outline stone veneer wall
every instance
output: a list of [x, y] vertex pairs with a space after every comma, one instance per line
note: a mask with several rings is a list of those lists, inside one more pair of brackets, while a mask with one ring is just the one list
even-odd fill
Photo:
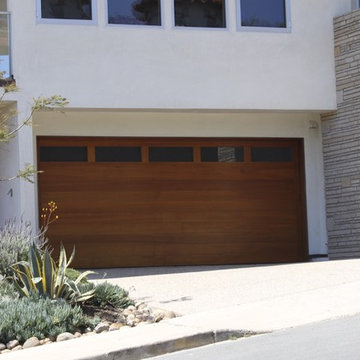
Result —
[[328, 238], [328, 251], [330, 259], [336, 259], [360, 257], [360, 9], [334, 19], [335, 49], [337, 96], [338, 110], [334, 113], [322, 115], [322, 124], [326, 199]]

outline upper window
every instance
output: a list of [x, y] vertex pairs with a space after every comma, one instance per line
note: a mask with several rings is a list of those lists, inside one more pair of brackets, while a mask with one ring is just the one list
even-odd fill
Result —
[[160, 0], [108, 0], [108, 24], [146, 25], [161, 25], [161, 13]]
[[225, 0], [174, 0], [175, 20], [175, 26], [184, 27], [220, 28], [226, 28]]
[[2, 12], [0, 15], [0, 75], [0, 86], [2, 85], [1, 80], [9, 78], [11, 74], [10, 65], [10, 15], [7, 11], [7, 0], [0, 0], [0, 12]]
[[285, 29], [289, 28], [288, 21], [288, 17], [287, 0], [240, 0], [240, 21], [241, 27], [251, 28], [253, 29], [260, 28]]
[[5, 12], [7, 11], [7, 0], [0, 0], [0, 11]]
[[351, 0], [351, 9], [354, 10], [359, 9], [360, 7], [360, 0]]
[[38, 18], [43, 22], [65, 22], [72, 23], [90, 23], [94, 21], [94, 6], [95, 0], [38, 0]]

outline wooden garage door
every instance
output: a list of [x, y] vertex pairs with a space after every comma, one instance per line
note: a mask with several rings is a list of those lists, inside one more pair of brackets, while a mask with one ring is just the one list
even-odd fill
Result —
[[61, 241], [69, 250], [75, 245], [76, 249], [75, 266], [88, 268], [105, 267], [258, 263], [303, 261], [307, 257], [302, 151], [302, 141], [298, 139], [250, 139], [96, 138], [40, 137], [38, 141], [38, 168], [44, 172], [39, 175], [39, 209], [54, 200], [58, 205], [59, 220], [52, 224], [49, 231], [50, 243], [56, 248]]

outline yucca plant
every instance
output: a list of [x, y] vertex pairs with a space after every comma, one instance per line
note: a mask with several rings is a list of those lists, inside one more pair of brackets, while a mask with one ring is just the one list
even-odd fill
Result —
[[95, 294], [93, 289], [83, 292], [79, 289], [79, 285], [82, 279], [94, 272], [88, 271], [82, 273], [74, 280], [70, 280], [66, 275], [66, 270], [74, 258], [75, 252], [74, 250], [68, 261], [65, 249], [61, 244], [58, 266], [47, 249], [40, 251], [34, 244], [30, 244], [28, 261], [20, 261], [11, 266], [13, 273], [12, 279], [15, 285], [22, 296], [29, 297], [33, 294], [37, 294], [52, 299], [62, 298], [71, 304], [82, 302], [91, 298]]

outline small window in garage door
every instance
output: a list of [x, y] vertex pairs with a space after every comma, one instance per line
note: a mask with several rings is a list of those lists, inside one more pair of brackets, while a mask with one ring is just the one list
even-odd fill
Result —
[[194, 158], [193, 153], [193, 147], [159, 147], [149, 146], [149, 161], [152, 162], [193, 162]]
[[254, 162], [292, 162], [293, 160], [292, 147], [251, 147], [251, 161]]
[[141, 162], [141, 147], [128, 147], [100, 146], [95, 147], [95, 161], [98, 162]]
[[85, 162], [88, 160], [87, 151], [87, 147], [83, 146], [40, 146], [40, 161], [43, 162]]
[[244, 162], [244, 147], [235, 147], [219, 146], [217, 147], [201, 147], [201, 161], [204, 162]]

